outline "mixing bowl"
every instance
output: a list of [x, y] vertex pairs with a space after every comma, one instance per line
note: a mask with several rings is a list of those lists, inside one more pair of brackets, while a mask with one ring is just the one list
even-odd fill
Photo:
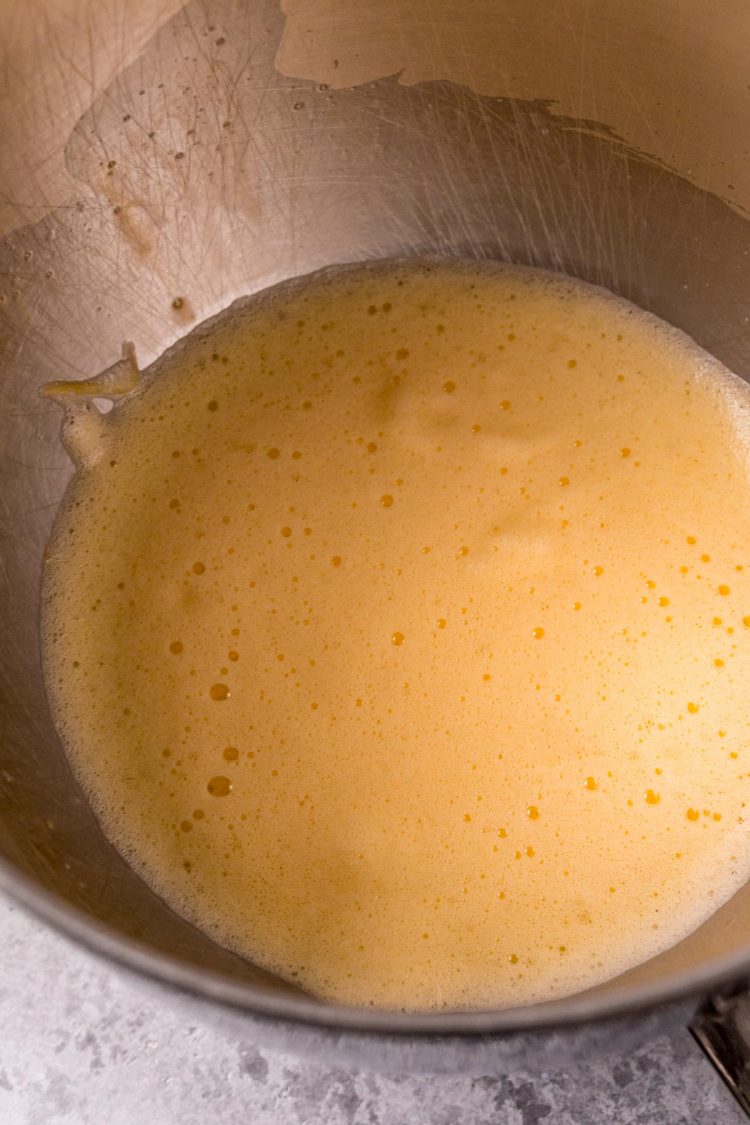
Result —
[[441, 255], [501, 259], [559, 270], [612, 289], [680, 328], [736, 372], [750, 376], [750, 156], [747, 150], [750, 104], [745, 44], [750, 40], [750, 8], [738, 0], [598, 0], [524, 0], [379, 0], [378, 4], [338, 0], [34, 0], [0, 0], [4, 30], [0, 54], [0, 616], [0, 879], [5, 888], [44, 918], [132, 974], [134, 986], [155, 988], [242, 1033], [371, 1065], [483, 1071], [550, 1064], [608, 1046], [622, 1047], [700, 1009], [714, 1040], [741, 1024], [742, 984], [750, 969], [750, 890], [747, 886], [681, 945], [596, 989], [560, 1001], [517, 1010], [414, 1014], [345, 1008], [320, 1002], [219, 947], [167, 908], [138, 878], [103, 836], [67, 765], [49, 715], [40, 667], [38, 590], [45, 544], [72, 467], [60, 442], [60, 409], [38, 393], [47, 380], [86, 378], [112, 364], [131, 340], [143, 367], [180, 335], [239, 296], [330, 264], [376, 258]]

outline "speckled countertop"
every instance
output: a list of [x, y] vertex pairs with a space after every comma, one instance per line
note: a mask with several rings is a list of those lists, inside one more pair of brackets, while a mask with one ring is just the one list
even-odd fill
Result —
[[206, 1125], [464, 1125], [510, 1125], [615, 1123], [619, 1125], [745, 1125], [744, 1117], [685, 1030], [650, 1042], [629, 1056], [542, 1075], [518, 1074], [480, 1078], [409, 1076], [388, 1077], [329, 1068], [230, 1038], [136, 992], [128, 980], [0, 898], [0, 943], [4, 952], [0, 991], [0, 1125]]

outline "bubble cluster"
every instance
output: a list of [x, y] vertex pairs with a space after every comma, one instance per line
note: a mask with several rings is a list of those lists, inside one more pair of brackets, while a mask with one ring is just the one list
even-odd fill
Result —
[[748, 875], [750, 616], [747, 391], [684, 337], [603, 291], [545, 274], [486, 263], [388, 264], [342, 268], [240, 303], [172, 348], [96, 431], [105, 448], [79, 468], [54, 532], [45, 573], [45, 670], [55, 718], [74, 767], [110, 839], [169, 904], [224, 945], [322, 996], [357, 1004], [431, 1009], [528, 1003], [592, 986], [678, 941], [732, 893]]

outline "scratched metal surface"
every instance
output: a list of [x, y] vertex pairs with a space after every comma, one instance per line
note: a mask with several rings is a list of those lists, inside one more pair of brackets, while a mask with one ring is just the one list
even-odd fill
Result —
[[[501, 258], [562, 270], [608, 286], [684, 329], [740, 374], [750, 374], [747, 298], [750, 291], [749, 230], [743, 211], [629, 145], [606, 123], [563, 116], [544, 94], [544, 74], [524, 76], [539, 97], [514, 98], [474, 93], [469, 86], [439, 79], [404, 86], [395, 75], [341, 89], [281, 74], [275, 63], [284, 28], [284, 14], [273, 0], [209, 0], [182, 5], [154, 0], [31, 2], [27, 7], [0, 0], [8, 28], [0, 61], [3, 131], [0, 146], [0, 479], [0, 852], [7, 861], [3, 879], [49, 917], [97, 947], [161, 976], [254, 1008], [342, 1024], [349, 1018], [316, 1004], [217, 947], [173, 915], [142, 885], [103, 838], [68, 770], [50, 722], [44, 695], [37, 636], [40, 575], [45, 541], [71, 469], [60, 441], [58, 408], [39, 399], [39, 386], [50, 378], [86, 378], [117, 360], [123, 340], [133, 340], [143, 366], [188, 329], [238, 296], [332, 263], [399, 255], [441, 254]], [[555, 1019], [630, 1002], [639, 990], [684, 987], [682, 974], [735, 975], [746, 968], [747, 896], [742, 895], [674, 953], [585, 1000], [554, 1008]], [[527, 1014], [444, 1017], [429, 1028], [498, 1028], [537, 1020]], [[500, 5], [498, 19], [527, 20], [530, 37], [546, 5]], [[712, 110], [735, 115], [737, 134], [749, 125], [746, 103]], [[459, 35], [461, 14], [443, 13], [442, 36]], [[369, 43], [357, 38], [354, 8], [347, 49], [367, 54]], [[678, 38], [661, 42], [666, 64], [681, 50]], [[706, 129], [706, 102], [693, 109]], [[353, 1021], [377, 1027], [377, 1015]], [[632, 10], [648, 21], [648, 4]]]

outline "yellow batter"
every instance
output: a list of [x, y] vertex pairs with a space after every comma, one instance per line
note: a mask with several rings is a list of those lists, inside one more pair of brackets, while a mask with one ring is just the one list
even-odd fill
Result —
[[[44, 632], [47, 680], [56, 720], [76, 772], [111, 840], [169, 904], [223, 944], [323, 996], [353, 1004], [426, 1009], [524, 1004], [586, 988], [639, 962], [681, 939], [732, 894], [750, 872], [746, 806], [750, 789], [750, 493], [746, 387], [682, 335], [605, 292], [559, 277], [492, 264], [386, 264], [331, 272], [229, 310], [166, 353], [139, 388], [98, 424], [58, 521], [46, 568]], [[70, 424], [74, 446], [89, 432], [82, 417]]]

